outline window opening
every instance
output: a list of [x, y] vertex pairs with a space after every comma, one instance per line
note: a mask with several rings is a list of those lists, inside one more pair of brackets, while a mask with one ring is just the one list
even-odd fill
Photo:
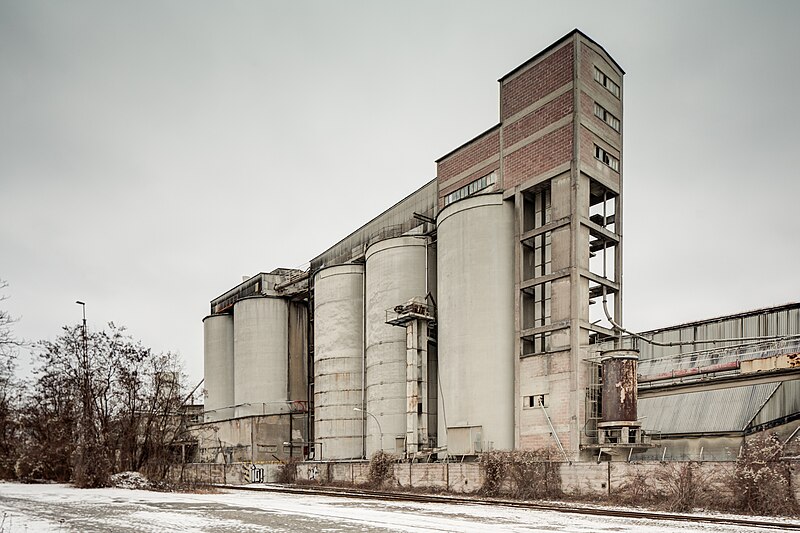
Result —
[[491, 172], [491, 173], [481, 177], [454, 191], [445, 196], [444, 204], [446, 206], [456, 201], [474, 194], [496, 183], [496, 172]]
[[595, 80], [599, 83], [606, 89], [619, 99], [620, 97], [620, 88], [618, 84], [617, 84], [604, 73], [599, 68], [595, 67]]
[[613, 129], [618, 132], [620, 131], [620, 121], [612, 114], [596, 102], [594, 105], [594, 114], [603, 121], [607, 124]]
[[598, 145], [595, 145], [595, 157], [615, 171], [619, 172], [619, 159], [613, 156]]

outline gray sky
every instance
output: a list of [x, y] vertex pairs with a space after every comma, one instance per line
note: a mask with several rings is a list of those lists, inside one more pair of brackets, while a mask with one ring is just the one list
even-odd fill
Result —
[[9, 281], [7, 308], [20, 318], [17, 335], [30, 339], [54, 338], [62, 325], [81, 320], [77, 298], [86, 302], [90, 328], [114, 320], [157, 351], [179, 351], [194, 382], [202, 377], [202, 323], [210, 300], [251, 274], [279, 267], [298, 267], [435, 176], [435, 159], [498, 122], [498, 78], [576, 27], [601, 43], [625, 69], [625, 325], [636, 331], [799, 300], [798, 148], [799, 90], [800, 2], [412, 2], [206, 2], [196, 1], [144, 2], [0, 0], [0, 277]]

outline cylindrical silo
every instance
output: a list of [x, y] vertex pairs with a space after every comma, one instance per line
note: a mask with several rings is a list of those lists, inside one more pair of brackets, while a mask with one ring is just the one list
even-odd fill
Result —
[[288, 394], [288, 307], [287, 300], [272, 297], [252, 297], [237, 301], [234, 307], [234, 396], [238, 416], [271, 413], [285, 411]]
[[358, 458], [362, 456], [363, 414], [354, 410], [363, 408], [364, 343], [363, 339], [364, 321], [364, 265], [354, 264], [344, 264], [321, 269], [314, 277], [314, 418], [316, 441], [321, 443], [320, 458], [325, 460]]
[[510, 202], [504, 202], [501, 194], [486, 194], [468, 198], [445, 207], [437, 216], [438, 288], [437, 310], [439, 379], [440, 383], [438, 441], [440, 446], [448, 446], [449, 454], [467, 454], [488, 449], [512, 449], [514, 445], [514, 237], [514, 208]]
[[204, 402], [205, 420], [210, 421], [233, 417], [232, 408], [234, 404], [234, 328], [233, 317], [228, 314], [209, 315], [203, 320], [204, 330], [204, 384], [207, 394]]
[[403, 236], [380, 241], [370, 246], [366, 252], [366, 306], [365, 327], [366, 349], [366, 403], [368, 414], [366, 420], [367, 433], [366, 446], [368, 456], [380, 449], [402, 454], [406, 431], [407, 401], [406, 328], [386, 324], [387, 312], [415, 297], [422, 298], [426, 297], [426, 239], [421, 236]]
[[601, 354], [602, 376], [602, 423], [622, 422], [629, 423], [637, 421], [637, 379], [638, 351], [629, 349], [609, 350]]

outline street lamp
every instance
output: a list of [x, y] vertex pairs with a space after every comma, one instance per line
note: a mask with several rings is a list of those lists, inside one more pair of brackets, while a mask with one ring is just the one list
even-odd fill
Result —
[[87, 449], [89, 442], [90, 423], [94, 423], [91, 419], [91, 405], [88, 357], [88, 339], [85, 307], [86, 303], [79, 300], [74, 303], [82, 306], [83, 313], [82, 328], [83, 352], [82, 357], [79, 357], [82, 376], [81, 384], [82, 414], [79, 424], [78, 439], [79, 456], [78, 465], [79, 477], [85, 475], [89, 462], [91, 459]]
[[375, 421], [378, 427], [380, 435], [380, 449], [383, 450], [383, 432], [379, 421], [377, 417], [372, 413], [365, 409], [360, 409], [362, 408], [355, 407], [353, 410], [357, 412], [362, 412], [367, 414], [372, 417]]

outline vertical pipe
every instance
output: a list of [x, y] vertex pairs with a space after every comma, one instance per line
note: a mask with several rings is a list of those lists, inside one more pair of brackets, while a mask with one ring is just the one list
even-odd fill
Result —
[[[361, 415], [362, 451], [362, 459], [366, 459], [366, 396], [365, 392], [366, 376], [366, 301], [366, 267], [362, 279], [362, 353], [361, 351], [362, 365]], [[382, 446], [382, 438], [381, 440], [381, 448]]]

